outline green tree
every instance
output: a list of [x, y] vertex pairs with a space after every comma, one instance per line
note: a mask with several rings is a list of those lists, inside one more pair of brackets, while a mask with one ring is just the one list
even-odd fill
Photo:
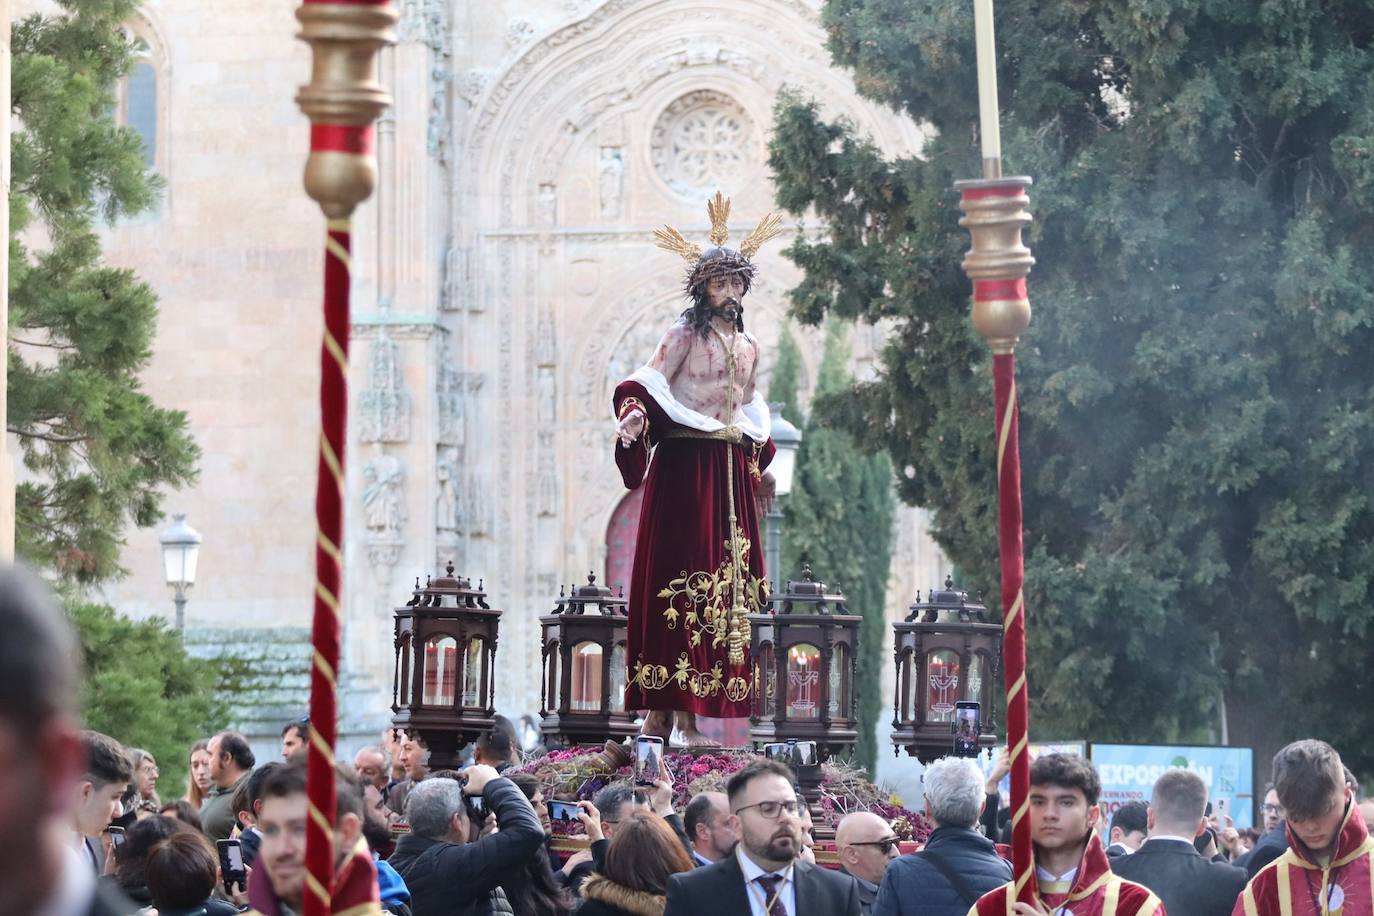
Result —
[[801, 365], [800, 352], [790, 322], [784, 325], [779, 342], [777, 360], [769, 385], [767, 397], [771, 404], [781, 404], [782, 416], [799, 427], [803, 420], [800, 405]]
[[134, 0], [60, 0], [56, 14], [32, 14], [12, 23], [12, 107], [19, 129], [12, 134], [8, 431], [17, 437], [28, 474], [17, 488], [16, 548], [19, 556], [70, 583], [98, 583], [121, 575], [118, 554], [126, 525], [149, 526], [160, 518], [160, 488], [191, 483], [198, 454], [182, 412], [159, 408], [141, 391], [138, 373], [148, 363], [158, 310], [153, 291], [130, 272], [102, 265], [97, 223], [137, 215], [155, 206], [161, 182], [144, 168], [141, 137], [111, 121], [115, 83], [129, 71], [137, 45], [120, 27], [138, 8]]
[[152, 753], [160, 769], [159, 794], [164, 800], [175, 799], [185, 792], [189, 747], [224, 725], [226, 710], [219, 698], [225, 689], [232, 690], [233, 660], [209, 661], [189, 658], [178, 635], [160, 619], [137, 621], [119, 615], [106, 605], [76, 604], [69, 610], [81, 643], [83, 667], [82, 704], [85, 727], [108, 734], [130, 747], [140, 747]]
[[[871, 771], [877, 759], [875, 729], [884, 707], [881, 683], [886, 632], [885, 599], [890, 563], [894, 503], [891, 466], [886, 454], [866, 455], [859, 452], [851, 435], [815, 416], [805, 425], [791, 493], [784, 502], [785, 522], [782, 552], [785, 578], [798, 576], [803, 563], [809, 563], [818, 578], [844, 589], [851, 613], [862, 615], [855, 687], [859, 735], [856, 760]], [[841, 396], [851, 382], [847, 368], [850, 352], [845, 324], [834, 320], [827, 328], [825, 348], [817, 383], [817, 397]]]
[[[1142, 741], [1218, 737], [1223, 703], [1231, 741], [1269, 750], [1294, 736], [1316, 734], [1340, 745], [1358, 770], [1372, 765], [1369, 642], [1374, 613], [1374, 368], [1374, 259], [1360, 256], [1374, 233], [1374, 8], [1338, 0], [1243, 3], [1049, 1], [998, 6], [999, 66], [1006, 170], [1035, 176], [1032, 297], [1037, 316], [1018, 349], [1033, 722], [1041, 733]], [[807, 276], [792, 295], [796, 317], [812, 324], [829, 315], [894, 321], [879, 377], [818, 405], [822, 414], [893, 457], [903, 499], [933, 509], [934, 534], [950, 557], [993, 594], [998, 579], [991, 386], [986, 351], [968, 326], [968, 283], [958, 267], [967, 243], [949, 187], [955, 179], [978, 176], [972, 6], [956, 0], [829, 0], [823, 13], [835, 62], [852, 70], [861, 92], [937, 129], [919, 158], [888, 159], [846, 126], [822, 120], [813, 102], [795, 96], [780, 103], [771, 155], [781, 205], [825, 219], [827, 237], [789, 249]]]

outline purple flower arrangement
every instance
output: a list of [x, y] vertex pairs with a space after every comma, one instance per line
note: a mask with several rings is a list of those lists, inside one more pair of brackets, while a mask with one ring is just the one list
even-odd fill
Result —
[[[933, 828], [920, 813], [905, 809], [869, 780], [863, 770], [842, 762], [822, 765], [821, 808], [826, 821], [833, 827], [847, 812], [868, 810], [888, 820], [902, 839], [924, 843]], [[532, 774], [540, 782], [548, 799], [590, 800], [609, 783], [630, 780], [633, 775], [630, 765], [609, 774], [597, 765], [601, 748], [574, 748], [552, 751], [526, 762], [514, 771]], [[706, 753], [666, 752], [662, 760], [673, 780], [673, 803], [676, 810], [682, 811], [693, 796], [706, 791], [723, 791], [730, 776], [758, 757], [755, 753], [739, 750], [724, 749]], [[554, 822], [553, 828], [557, 835], [581, 834], [581, 823]]]

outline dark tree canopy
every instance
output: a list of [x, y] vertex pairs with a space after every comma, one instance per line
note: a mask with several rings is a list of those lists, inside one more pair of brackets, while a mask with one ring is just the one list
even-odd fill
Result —
[[[1374, 366], [1374, 260], [1367, 256], [1374, 231], [1374, 9], [1365, 3], [1307, 0], [1247, 2], [1048, 0], [996, 6], [1005, 171], [1032, 175], [1033, 323], [1017, 352], [1021, 405], [1033, 728], [1040, 736], [1145, 741], [1220, 739], [1223, 712], [1231, 741], [1268, 749], [1293, 736], [1332, 739], [1358, 770], [1374, 768], [1368, 675], [1374, 603]], [[820, 401], [821, 412], [868, 446], [891, 454], [904, 500], [932, 509], [936, 537], [975, 589], [995, 593], [998, 581], [991, 387], [987, 351], [969, 327], [969, 284], [958, 267], [968, 244], [950, 188], [955, 179], [978, 177], [972, 5], [962, 0], [829, 0], [823, 13], [835, 61], [852, 70], [861, 92], [935, 128], [920, 158], [888, 159], [847, 125], [824, 121], [815, 102], [797, 94], [780, 102], [770, 160], [783, 207], [823, 218], [828, 228], [820, 242], [801, 238], [788, 251], [806, 275], [792, 295], [795, 316], [813, 324], [828, 316], [895, 321], [880, 377]]]
[[17, 128], [12, 135], [8, 431], [17, 437], [26, 471], [16, 493], [16, 548], [20, 557], [70, 583], [99, 583], [119, 575], [118, 554], [127, 525], [148, 526], [160, 519], [161, 488], [192, 482], [198, 455], [182, 412], [160, 408], [142, 391], [138, 375], [149, 361], [158, 308], [153, 291], [129, 271], [102, 265], [97, 223], [135, 216], [155, 206], [162, 183], [145, 169], [140, 136], [111, 121], [115, 84], [131, 67], [137, 47], [122, 27], [138, 6], [131, 0], [60, 0], [56, 14], [34, 14], [13, 22], [12, 104]]

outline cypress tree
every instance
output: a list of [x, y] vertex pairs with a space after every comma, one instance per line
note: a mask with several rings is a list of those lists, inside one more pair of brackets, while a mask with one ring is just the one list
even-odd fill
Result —
[[[791, 493], [786, 499], [783, 545], [784, 577], [798, 577], [803, 563], [809, 563], [818, 578], [845, 591], [850, 613], [862, 615], [855, 692], [859, 726], [856, 762], [872, 770], [877, 758], [875, 728], [884, 708], [881, 681], [886, 631], [885, 600], [890, 563], [893, 517], [892, 472], [887, 456], [861, 454], [850, 434], [815, 416], [805, 424]], [[825, 348], [817, 383], [817, 397], [841, 395], [851, 382], [847, 368], [850, 353], [845, 325], [838, 321], [828, 324]]]

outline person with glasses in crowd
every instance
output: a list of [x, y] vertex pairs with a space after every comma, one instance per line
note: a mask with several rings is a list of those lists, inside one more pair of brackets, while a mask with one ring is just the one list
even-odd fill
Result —
[[1287, 851], [1288, 843], [1285, 819], [1285, 812], [1272, 783], [1267, 786], [1262, 808], [1265, 832], [1259, 838], [1249, 852], [1237, 858], [1233, 864], [1245, 869], [1251, 879], [1263, 868]]
[[930, 764], [923, 773], [925, 815], [936, 827], [922, 850], [899, 857], [884, 870], [873, 911], [876, 916], [964, 916], [979, 896], [1010, 881], [1012, 874], [1008, 863], [998, 855], [995, 844], [977, 829], [980, 814], [992, 796], [985, 793], [984, 779], [976, 763], [967, 758], [947, 757]]
[[856, 811], [848, 813], [837, 823], [835, 841], [841, 871], [858, 881], [861, 907], [865, 916], [871, 916], [881, 880], [890, 862], [898, 856], [898, 838], [887, 821], [875, 814], [865, 811]]
[[665, 916], [718, 916], [725, 913], [755, 916], [861, 916], [858, 886], [853, 878], [798, 860], [803, 844], [800, 816], [801, 804], [792, 786], [792, 770], [777, 761], [759, 760], [734, 773], [727, 784], [727, 795], [732, 813], [739, 826], [740, 840], [733, 853], [710, 866], [670, 876], [667, 884]]

